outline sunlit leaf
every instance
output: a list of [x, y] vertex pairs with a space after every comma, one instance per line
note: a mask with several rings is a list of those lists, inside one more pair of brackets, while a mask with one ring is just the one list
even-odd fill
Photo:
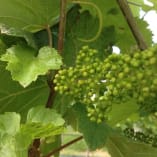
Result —
[[2, 61], [4, 61], [8, 62], [6, 69], [10, 71], [12, 76], [12, 79], [18, 81], [24, 87], [28, 86], [31, 82], [36, 80], [39, 75], [44, 75], [51, 69], [59, 69], [62, 63], [61, 57], [59, 55], [56, 50], [49, 47], [44, 47], [40, 49], [37, 57], [35, 57], [35, 55], [36, 51], [33, 49], [28, 47], [24, 47], [17, 45], [18, 46], [14, 46], [8, 49], [6, 54], [4, 54], [1, 58]]

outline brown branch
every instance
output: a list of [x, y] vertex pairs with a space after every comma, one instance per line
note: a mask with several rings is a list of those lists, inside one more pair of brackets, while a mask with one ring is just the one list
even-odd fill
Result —
[[[66, 20], [66, 0], [61, 0], [60, 3], [61, 1], [60, 6], [60, 17], [59, 28], [58, 43], [58, 52], [61, 53], [63, 49], [64, 43], [63, 45], [64, 41], [65, 28]], [[53, 83], [52, 78], [51, 71], [49, 71], [48, 78], [47, 80], [50, 90], [48, 98], [46, 105], [47, 108], [51, 108], [52, 107], [55, 96], [55, 92], [54, 88], [55, 84]], [[47, 27], [47, 29], [49, 40], [49, 45], [52, 46], [52, 36], [51, 31], [49, 27]]]
[[[61, 53], [63, 49], [63, 45], [65, 29], [66, 15], [66, 0], [61, 0], [60, 12], [60, 16], [59, 31], [58, 45], [58, 49], [59, 53]], [[47, 83], [49, 87], [49, 95], [45, 106], [46, 108], [50, 108], [52, 107], [55, 96], [54, 86], [55, 86], [52, 79], [52, 75], [53, 75], [51, 71], [48, 71], [47, 76]], [[35, 139], [33, 142], [32, 146], [31, 147], [28, 151], [28, 157], [36, 157], [40, 156], [39, 148], [40, 146], [40, 139]], [[46, 28], [48, 35], [49, 46], [52, 47], [53, 44], [52, 39], [52, 33], [49, 25], [48, 25], [44, 28]]]
[[117, 0], [117, 2], [127, 22], [130, 28], [135, 39], [140, 50], [142, 50], [147, 49], [147, 45], [139, 29], [135, 20], [133, 16], [130, 8], [129, 7], [127, 0]]
[[[52, 107], [55, 96], [55, 92], [54, 87], [55, 86], [53, 82], [53, 80], [51, 80], [52, 78], [51, 79], [47, 78], [47, 82], [49, 87], [49, 94], [46, 105], [44, 106], [47, 108], [51, 108]], [[50, 72], [51, 74], [51, 71]], [[50, 74], [49, 73], [49, 75], [50, 75]]]
[[52, 157], [50, 156], [54, 155], [62, 150], [67, 147], [83, 139], [83, 136], [80, 136], [75, 139], [67, 143], [56, 149], [49, 153], [45, 156], [43, 157]]
[[61, 0], [61, 2], [60, 6], [61, 4], [60, 9], [61, 7], [60, 12], [60, 17], [59, 28], [58, 43], [58, 52], [61, 53], [62, 53], [64, 44], [64, 36], [65, 32], [66, 18], [66, 4], [67, 4], [66, 0]]
[[28, 153], [28, 157], [40, 157], [40, 149], [39, 151], [40, 143], [40, 139], [35, 139], [33, 142], [32, 146], [29, 148]]

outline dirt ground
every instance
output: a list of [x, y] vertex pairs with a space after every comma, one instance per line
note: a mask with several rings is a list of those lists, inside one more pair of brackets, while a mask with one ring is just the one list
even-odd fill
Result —
[[90, 152], [89, 151], [85, 152], [80, 152], [68, 151], [64, 150], [66, 151], [63, 150], [61, 153], [61, 157], [111, 157], [108, 153], [104, 151], [100, 151]]

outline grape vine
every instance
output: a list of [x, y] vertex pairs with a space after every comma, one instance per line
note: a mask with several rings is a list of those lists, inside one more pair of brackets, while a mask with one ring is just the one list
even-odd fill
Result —
[[157, 79], [156, 75], [155, 70], [157, 64], [156, 53], [156, 46], [141, 52], [137, 52], [129, 54], [114, 54], [114, 53], [110, 55], [102, 61], [97, 57], [98, 52], [94, 49], [90, 49], [88, 46], [84, 46], [78, 54], [75, 67], [72, 67], [61, 69], [55, 77], [54, 82], [56, 85], [55, 90], [62, 94], [71, 95], [74, 99], [83, 103], [87, 106], [88, 115], [92, 121], [96, 121], [99, 123], [107, 119], [108, 118], [108, 114], [112, 107], [112, 103], [116, 103], [125, 102], [131, 98], [135, 98], [141, 109], [147, 107], [147, 103], [152, 103], [156, 100], [157, 83]]

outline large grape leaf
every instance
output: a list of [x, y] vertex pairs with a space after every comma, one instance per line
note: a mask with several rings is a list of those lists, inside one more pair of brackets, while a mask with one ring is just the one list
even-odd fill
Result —
[[21, 0], [23, 1], [17, 0], [4, 0], [6, 1], [0, 0], [0, 23], [7, 25], [7, 26], [25, 30], [32, 32], [35, 32], [45, 28], [46, 25], [50, 25], [51, 26], [57, 22], [59, 14], [59, 10], [60, 2], [59, 0]]
[[43, 81], [46, 79], [40, 77], [36, 82], [31, 84], [29, 87], [25, 88], [21, 87], [18, 83], [12, 80], [10, 75], [8, 71], [5, 70], [5, 66], [4, 62], [0, 62], [0, 75], [1, 73], [0, 80], [0, 113], [3, 113], [7, 111], [15, 112], [19, 112], [22, 116], [22, 120], [24, 120], [26, 116], [28, 110], [32, 107], [38, 105], [44, 105], [46, 102], [48, 95], [48, 93], [49, 89], [48, 89], [46, 81]]
[[80, 104], [75, 104], [73, 108], [76, 113], [76, 116], [78, 120], [78, 131], [80, 131], [83, 135], [86, 142], [89, 148], [89, 149], [94, 150], [103, 147], [105, 144], [109, 134], [112, 133], [112, 129], [104, 123], [97, 124], [96, 122], [92, 122], [87, 116], [87, 113], [84, 105]]
[[1, 23], [0, 28], [1, 35], [6, 35], [16, 37], [24, 38], [28, 44], [30, 46], [34, 48], [37, 48], [36, 43], [35, 43], [33, 34], [24, 30], [18, 29], [12, 28], [14, 27], [9, 27], [3, 24], [2, 25]]
[[[13, 112], [9, 112], [2, 115], [0, 115], [0, 156], [13, 157], [27, 157], [28, 151], [28, 149], [33, 140], [37, 138], [44, 138], [58, 135], [62, 133], [64, 129], [63, 124], [64, 126], [64, 121], [59, 114], [54, 111], [56, 110], [48, 109], [44, 108], [44, 106], [37, 106], [39, 107], [32, 108], [28, 113], [28, 118], [26, 123], [20, 126], [20, 115]], [[44, 113], [45, 115], [42, 114]]]
[[53, 49], [49, 47], [44, 47], [40, 49], [37, 57], [35, 57], [36, 50], [35, 52], [35, 50], [28, 47], [25, 47], [17, 45], [18, 46], [14, 46], [8, 49], [7, 50], [6, 54], [2, 55], [2, 56], [0, 59], [0, 60], [8, 62], [6, 69], [10, 71], [12, 76], [12, 79], [18, 81], [24, 87], [28, 86], [31, 82], [36, 80], [39, 75], [45, 75], [48, 70], [55, 69], [59, 69], [62, 63], [61, 57], [60, 56], [55, 49]]
[[[98, 50], [99, 52], [99, 57], [102, 58], [103, 58], [109, 55], [111, 51], [110, 50], [112, 46], [113, 45], [114, 45], [116, 40], [116, 36], [114, 26], [112, 26], [104, 27], [102, 31], [100, 36], [94, 41], [90, 42], [84, 42], [83, 40], [89, 40], [94, 37], [98, 30], [99, 25], [98, 24], [98, 18], [96, 17], [94, 17], [87, 12], [80, 13], [78, 7], [74, 7], [73, 9], [69, 11], [67, 18], [66, 30], [64, 47], [63, 58], [64, 63], [65, 63], [70, 66], [75, 64], [75, 58], [80, 49], [85, 45], [89, 45], [92, 48], [94, 48]], [[109, 48], [109, 52], [108, 50]]]
[[157, 155], [157, 149], [150, 146], [146, 144], [141, 143], [129, 140], [130, 139], [126, 139], [126, 138], [119, 135], [114, 135], [109, 137], [107, 142], [106, 145], [108, 149], [108, 150], [112, 157], [156, 157]]
[[138, 106], [137, 102], [133, 99], [129, 99], [125, 102], [113, 103], [112, 105], [112, 109], [109, 113], [109, 117], [108, 124], [112, 126], [114, 126], [118, 123], [125, 122], [126, 119], [129, 118], [136, 116], [138, 111], [139, 106]]
[[[127, 23], [117, 3], [118, 2], [114, 0], [106, 1], [102, 1], [88, 0], [86, 1], [92, 3], [95, 5], [99, 8], [102, 14], [103, 26], [106, 27], [113, 26], [115, 29], [117, 42], [114, 44], [117, 46], [119, 46], [123, 53], [127, 51], [131, 48], [131, 49], [137, 45], [137, 44]], [[97, 11], [93, 12], [93, 7], [87, 4], [81, 4], [81, 11], [89, 10], [87, 11], [91, 12], [89, 13], [95, 17], [97, 15], [96, 12]], [[152, 42], [151, 33], [145, 33], [144, 33], [144, 35], [143, 35], [145, 39], [149, 46]], [[145, 24], [139, 26], [141, 33], [145, 32], [150, 32], [150, 30], [146, 29]], [[146, 36], [149, 34], [149, 39], [148, 36]], [[84, 1], [82, 0], [81, 0], [79, 1]], [[142, 19], [141, 19], [139, 20], [144, 20]], [[93, 28], [92, 26], [91, 28]]]

